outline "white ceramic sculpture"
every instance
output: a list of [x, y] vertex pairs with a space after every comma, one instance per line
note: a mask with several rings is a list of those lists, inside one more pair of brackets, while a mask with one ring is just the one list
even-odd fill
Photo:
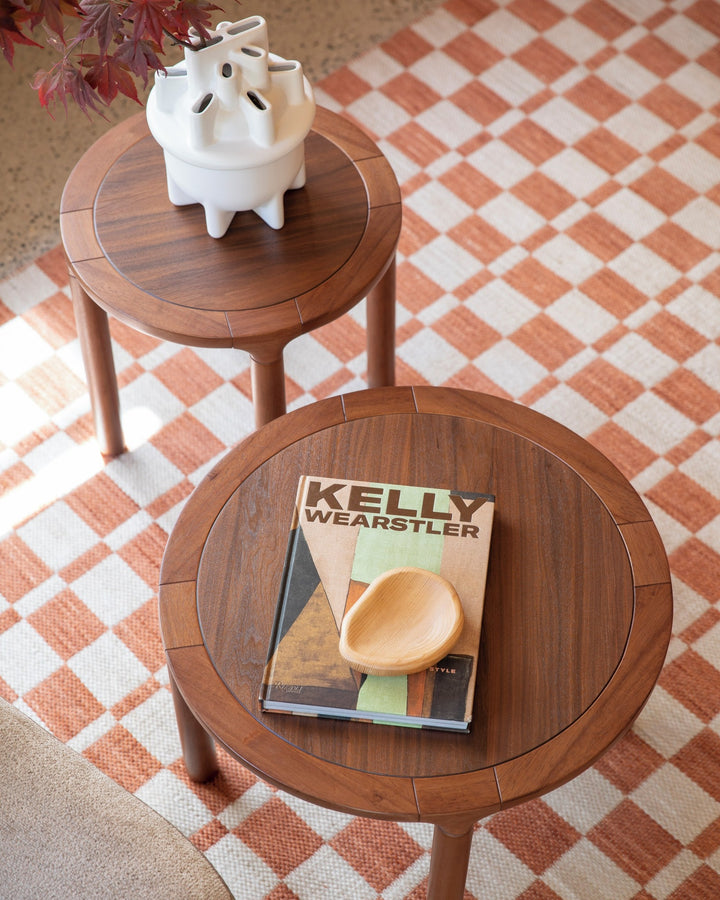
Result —
[[311, 87], [299, 62], [287, 60], [269, 52], [267, 22], [258, 15], [233, 23], [221, 22], [212, 33], [207, 45], [200, 50], [185, 49], [185, 60], [158, 73], [148, 99], [146, 112], [149, 129], [164, 151], [169, 199], [175, 206], [199, 203], [204, 207], [208, 234], [217, 238], [225, 234], [236, 211], [253, 210], [271, 227], [279, 230], [284, 224], [284, 192], [305, 185], [304, 142], [314, 119], [315, 103]]

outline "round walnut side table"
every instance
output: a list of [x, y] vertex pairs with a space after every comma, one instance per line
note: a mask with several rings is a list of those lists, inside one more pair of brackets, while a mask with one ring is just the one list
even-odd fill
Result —
[[250, 353], [255, 420], [258, 426], [285, 412], [284, 346], [295, 337], [336, 319], [367, 296], [368, 383], [372, 388], [394, 384], [395, 255], [401, 224], [400, 191], [390, 165], [372, 140], [346, 119], [320, 107], [305, 145], [307, 177], [305, 188], [285, 193], [285, 226], [276, 232], [252, 212], [237, 213], [226, 236], [217, 240], [207, 234], [202, 206], [174, 207], [168, 199], [162, 150], [150, 135], [143, 112], [112, 128], [83, 155], [66, 183], [61, 202], [61, 236], [68, 261], [74, 307], [99, 445], [105, 456], [124, 451], [117, 384], [108, 326], [108, 313], [139, 331], [170, 341], [193, 346], [239, 348]]
[[[191, 777], [204, 781], [216, 772], [215, 741], [261, 778], [314, 803], [355, 815], [435, 824], [428, 893], [430, 900], [462, 900], [474, 824], [487, 815], [549, 792], [584, 771], [628, 729], [650, 695], [664, 661], [671, 629], [672, 594], [666, 553], [645, 505], [626, 479], [599, 451], [558, 423], [509, 401], [473, 392], [427, 387], [393, 387], [333, 397], [273, 420], [228, 453], [191, 495], [170, 536], [161, 570], [160, 619], [186, 764]], [[492, 493], [496, 498], [471, 732], [463, 734], [261, 712], [258, 699], [279, 589], [297, 483], [301, 474]]]

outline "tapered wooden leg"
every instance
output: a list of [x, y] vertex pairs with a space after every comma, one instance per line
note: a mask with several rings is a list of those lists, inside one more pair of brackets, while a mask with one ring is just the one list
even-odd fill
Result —
[[474, 825], [459, 834], [451, 834], [436, 824], [434, 831], [427, 900], [463, 900]]
[[396, 292], [396, 264], [394, 258], [385, 274], [367, 297], [367, 336], [368, 382], [370, 388], [395, 385], [395, 314]]
[[252, 389], [255, 418], [255, 423], [258, 428], [286, 412], [285, 378], [283, 357], [281, 351], [278, 357], [268, 360], [261, 360], [251, 355], [251, 367]]
[[71, 275], [70, 282], [76, 323], [87, 380], [97, 440], [101, 453], [106, 456], [116, 456], [124, 452], [125, 446], [121, 425], [118, 389], [113, 357], [107, 313], [90, 298], [75, 277]]
[[218, 768], [214, 742], [197, 720], [189, 708], [176, 685], [171, 674], [170, 681], [179, 733], [186, 769], [191, 779], [197, 782], [203, 782], [212, 778], [216, 773]]

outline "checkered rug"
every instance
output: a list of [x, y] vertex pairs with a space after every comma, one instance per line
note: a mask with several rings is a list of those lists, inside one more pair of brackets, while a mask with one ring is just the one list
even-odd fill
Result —
[[[398, 268], [398, 382], [461, 386], [511, 398], [563, 422], [609, 456], [641, 492], [662, 534], [672, 568], [676, 605], [673, 639], [658, 686], [631, 733], [587, 773], [546, 797], [489, 818], [475, 832], [465, 897], [489, 900], [710, 900], [720, 897], [720, 435], [720, 3], [712, 0], [448, 0], [438, 10], [321, 82], [317, 101], [352, 118], [378, 141], [403, 185], [404, 217]], [[0, 286], [0, 693], [178, 826], [205, 852], [240, 900], [419, 900], [426, 892], [431, 827], [368, 821], [326, 811], [276, 791], [221, 754], [222, 773], [207, 786], [189, 783], [181, 761], [156, 615], [158, 569], [166, 538], [184, 501], [215, 460], [252, 429], [248, 358], [240, 352], [183, 349], [112, 324], [129, 454], [105, 464], [96, 450], [62, 254], [56, 249]], [[290, 406], [366, 385], [362, 307], [342, 320], [292, 344], [286, 355]]]

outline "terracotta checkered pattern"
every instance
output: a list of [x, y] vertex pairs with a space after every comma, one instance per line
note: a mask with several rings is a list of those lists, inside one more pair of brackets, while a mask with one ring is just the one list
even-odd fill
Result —
[[[720, 229], [720, 4], [711, 0], [449, 0], [432, 14], [324, 80], [317, 100], [355, 120], [379, 142], [403, 185], [404, 215], [398, 270], [398, 381], [455, 385], [512, 398], [560, 420], [606, 453], [642, 493], [661, 531], [670, 560], [677, 602], [673, 638], [661, 680], [631, 733], [591, 770], [552, 794], [481, 823], [474, 838], [466, 896], [508, 900], [709, 900], [720, 896]], [[181, 761], [156, 617], [158, 567], [166, 538], [186, 497], [214, 461], [252, 428], [248, 359], [240, 352], [181, 349], [112, 324], [125, 425], [132, 452], [104, 465], [95, 447], [62, 255], [56, 250], [0, 286], [0, 692], [164, 815], [203, 849], [241, 900], [398, 900], [425, 896], [431, 828], [369, 821], [325, 811], [271, 789], [223, 755], [221, 776], [207, 786], [189, 784]], [[363, 310], [293, 344], [286, 355], [290, 406], [365, 386]]]

